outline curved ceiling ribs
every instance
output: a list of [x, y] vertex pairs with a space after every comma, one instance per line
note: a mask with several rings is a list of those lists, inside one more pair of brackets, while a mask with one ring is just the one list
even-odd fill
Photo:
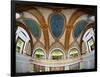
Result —
[[[48, 33], [49, 26], [45, 20], [44, 16], [42, 14], [38, 9], [38, 7], [34, 7], [32, 3], [32, 5], [25, 5], [23, 6], [19, 4], [19, 5], [16, 6], [16, 12], [21, 13], [24, 11], [26, 11], [36, 17], [40, 24], [40, 26], [42, 30], [44, 38], [45, 48], [47, 52], [51, 46], [49, 46], [49, 31]], [[67, 24], [63, 24], [67, 26], [64, 27], [67, 27], [63, 30], [67, 31], [65, 33], [64, 41], [64, 45], [63, 45], [66, 52], [69, 48], [70, 40], [71, 33], [73, 29], [74, 25], [74, 24], [80, 16], [85, 15], [83, 14], [94, 15], [96, 14], [96, 9], [94, 8], [90, 9], [92, 8], [76, 8], [78, 7], [75, 8], [76, 10], [71, 16]], [[74, 8], [69, 6], [68, 8], [54, 7], [47, 7], [45, 8], [53, 9], [53, 11], [61, 12], [62, 10], [66, 9], [70, 9]], [[61, 10], [56, 10], [59, 8]], [[65, 20], [67, 18], [66, 16]], [[61, 43], [58, 41], [57, 41], [57, 42]]]
[[42, 27], [44, 38], [45, 44], [45, 48], [47, 52], [49, 48], [49, 40], [48, 31], [48, 27], [44, 18], [40, 11], [35, 8], [27, 11], [37, 18], [40, 24], [41, 29]]
[[68, 23], [66, 27], [65, 40], [65, 49], [66, 51], [69, 47], [69, 44], [71, 32], [73, 28], [73, 25], [78, 18], [84, 14], [84, 13], [78, 10], [74, 12], [70, 18]]

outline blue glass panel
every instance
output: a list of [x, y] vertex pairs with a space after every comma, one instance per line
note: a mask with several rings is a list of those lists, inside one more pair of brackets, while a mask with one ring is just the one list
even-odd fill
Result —
[[75, 33], [73, 33], [75, 38], [78, 38], [80, 34], [87, 24], [88, 23], [84, 20], [79, 21], [77, 24], [76, 22], [76, 24], [73, 32]]
[[52, 14], [50, 18], [50, 23], [51, 31], [54, 37], [55, 36], [57, 38], [61, 35], [64, 25], [64, 16], [60, 14]]
[[40, 38], [40, 29], [38, 24], [36, 24], [38, 23], [31, 19], [24, 19], [24, 21], [31, 31], [35, 38], [38, 38], [36, 39]]

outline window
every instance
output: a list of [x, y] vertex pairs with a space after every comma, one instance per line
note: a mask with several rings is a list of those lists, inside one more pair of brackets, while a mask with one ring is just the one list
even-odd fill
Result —
[[40, 59], [44, 59], [45, 57], [44, 51], [41, 49], [36, 49], [34, 54], [34, 58], [40, 60]]
[[74, 48], [70, 50], [69, 55], [70, 58], [73, 58], [78, 56], [78, 50], [75, 48]]
[[87, 41], [89, 48], [90, 46], [90, 51], [93, 51], [95, 47], [93, 37], [92, 37]]
[[19, 37], [17, 38], [16, 47], [16, 52], [21, 53], [22, 53], [25, 42]]
[[64, 56], [61, 50], [57, 49], [53, 50], [55, 51], [52, 51], [51, 55], [53, 60], [57, 60], [65, 58], [64, 57]]
[[[69, 57], [72, 58], [78, 57], [79, 54], [77, 49], [76, 48], [72, 48], [69, 53]], [[76, 64], [69, 65], [69, 69], [72, 70], [76, 70], [80, 69], [80, 63], [74, 63]]]

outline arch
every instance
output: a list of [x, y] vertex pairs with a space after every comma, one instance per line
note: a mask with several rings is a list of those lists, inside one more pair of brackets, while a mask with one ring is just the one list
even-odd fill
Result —
[[16, 33], [17, 33], [21, 32], [26, 38], [30, 40], [30, 38], [26, 30], [23, 28], [19, 26], [18, 27], [16, 31]]
[[68, 58], [74, 58], [79, 56], [79, 50], [75, 47], [71, 48], [70, 48], [68, 52]]
[[81, 12], [80, 10], [76, 10], [72, 15], [70, 18], [68, 23], [66, 27], [65, 40], [65, 49], [66, 51], [69, 47], [69, 43], [71, 32], [73, 28], [73, 25], [77, 19], [81, 16], [85, 14], [86, 13]]
[[34, 8], [35, 9], [28, 10], [28, 14], [29, 13], [36, 17], [40, 23], [41, 25], [40, 26], [43, 30], [43, 35], [45, 36], [44, 38], [45, 44], [45, 48], [47, 52], [49, 48], [49, 38], [48, 31], [48, 27], [44, 18], [42, 14], [38, 9]]
[[[32, 56], [33, 58], [37, 59], [46, 59], [46, 54], [44, 49], [40, 47], [39, 47], [35, 49]], [[36, 54], [39, 56], [37, 57], [39, 58], [36, 58]], [[38, 57], [42, 57], [42, 58], [40, 58]], [[37, 52], [37, 50], [38, 50], [38, 51]], [[44, 58], [43, 57], [44, 56]]]
[[51, 33], [53, 37], [57, 39], [60, 38], [64, 31], [65, 23], [66, 19], [64, 15], [61, 13], [58, 12], [54, 12], [50, 14], [48, 18], [48, 21]]
[[18, 37], [16, 41], [16, 52], [23, 54], [23, 50], [25, 46], [25, 42], [22, 38], [18, 36]]
[[[41, 60], [45, 60], [46, 58], [46, 54], [43, 48], [39, 47], [35, 49], [32, 56], [34, 60], [38, 60], [36, 61]], [[40, 65], [41, 64], [37, 65], [39, 64], [34, 64], [33, 67], [34, 67], [34, 71], [35, 71], [39, 72], [40, 70], [40, 72], [45, 71], [45, 67]]]
[[31, 48], [31, 55], [29, 56], [32, 56], [33, 46], [33, 42], [32, 38], [31, 33], [28, 27], [19, 21], [16, 21], [16, 31], [18, 28], [18, 26], [24, 29], [28, 34], [30, 38]]
[[24, 23], [28, 26], [34, 36], [37, 40], [40, 38], [41, 34], [41, 30], [38, 23], [34, 20], [30, 18], [27, 18], [23, 19]]
[[[49, 56], [48, 59], [51, 59], [52, 55], [52, 52], [55, 56], [61, 56], [62, 54], [64, 60], [66, 58], [65, 55], [64, 51], [61, 49], [59, 48], [55, 48], [53, 49], [49, 52]], [[53, 52], [54, 52], [55, 53], [53, 53]], [[57, 52], [57, 53], [56, 54], [56, 52]], [[58, 54], [59, 55], [57, 55], [57, 54]]]
[[[87, 31], [87, 30], [91, 28], [95, 29], [96, 26], [95, 25], [97, 24], [93, 23], [91, 23], [87, 25], [83, 31], [82, 34], [80, 41], [80, 48], [81, 56], [83, 54], [82, 51], [82, 44], [83, 40], [82, 40], [84, 35]], [[94, 29], [94, 34], [95, 32], [95, 31]]]

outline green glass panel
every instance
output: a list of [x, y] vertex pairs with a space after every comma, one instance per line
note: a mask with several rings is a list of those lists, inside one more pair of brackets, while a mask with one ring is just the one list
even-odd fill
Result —
[[43, 59], [44, 57], [44, 51], [41, 49], [37, 49], [35, 52], [35, 58], [38, 59]]
[[16, 50], [17, 52], [21, 52], [21, 48], [22, 49], [24, 45], [24, 41], [22, 39], [18, 38], [16, 45]]
[[63, 55], [62, 51], [57, 49], [57, 50], [52, 51], [51, 55], [54, 56], [62, 56]]
[[93, 38], [92, 40], [91, 38], [88, 42], [88, 45], [91, 46], [94, 44]]
[[78, 55], [78, 50], [74, 48], [72, 49], [71, 49], [69, 54], [71, 58], [72, 57], [77, 57]]

